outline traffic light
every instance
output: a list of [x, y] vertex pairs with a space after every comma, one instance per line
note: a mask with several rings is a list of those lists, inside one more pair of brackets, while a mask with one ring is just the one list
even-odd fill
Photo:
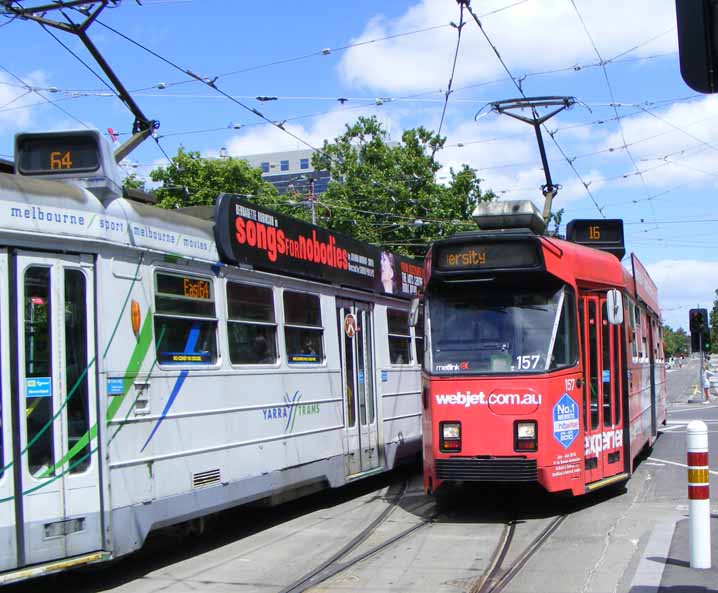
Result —
[[691, 309], [689, 312], [689, 326], [691, 337], [691, 347], [694, 352], [705, 351], [710, 343], [710, 335], [708, 321], [708, 314], [706, 309]]

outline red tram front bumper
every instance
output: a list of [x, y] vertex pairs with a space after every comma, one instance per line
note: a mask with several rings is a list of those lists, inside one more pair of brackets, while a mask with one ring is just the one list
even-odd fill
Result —
[[[427, 491], [435, 491], [446, 481], [502, 482], [507, 483], [538, 483], [549, 492], [570, 490], [575, 494], [582, 494], [585, 489], [583, 437], [579, 416], [582, 412], [582, 389], [576, 386], [577, 373], [565, 373], [560, 375], [486, 379], [433, 378], [425, 380], [424, 403], [424, 485]], [[534, 437], [521, 441], [521, 432]], [[453, 435], [451, 439], [444, 440], [445, 435]], [[456, 438], [457, 425], [461, 436]]]

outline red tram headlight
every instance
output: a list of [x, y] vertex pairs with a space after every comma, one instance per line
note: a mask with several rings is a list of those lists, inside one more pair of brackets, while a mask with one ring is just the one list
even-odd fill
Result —
[[514, 447], [516, 451], [537, 451], [537, 422], [532, 420], [530, 421], [514, 421]]
[[440, 445], [440, 452], [459, 452], [461, 449], [461, 426], [460, 422], [441, 422], [439, 427]]

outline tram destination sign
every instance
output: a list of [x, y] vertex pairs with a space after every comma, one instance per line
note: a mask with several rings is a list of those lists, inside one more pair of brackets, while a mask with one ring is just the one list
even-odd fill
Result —
[[18, 171], [25, 175], [46, 175], [76, 173], [80, 172], [85, 173], [96, 171], [101, 167], [100, 154], [98, 144], [93, 135], [78, 133], [48, 133], [44, 134], [26, 134], [18, 137], [16, 149]]
[[566, 236], [567, 240], [579, 244], [592, 247], [615, 255], [619, 260], [623, 258], [625, 254], [623, 223], [622, 219], [578, 219], [567, 223]]
[[234, 265], [245, 264], [261, 269], [294, 275], [407, 298], [414, 297], [423, 285], [423, 269], [419, 263], [354, 239], [256, 205], [239, 196], [221, 193], [215, 206], [215, 238], [221, 261]]
[[536, 268], [542, 265], [539, 243], [533, 240], [527, 241], [488, 241], [484, 240], [470, 243], [458, 243], [439, 246], [437, 250], [437, 269], [444, 271], [463, 271], [476, 270], [476, 271], [519, 268], [521, 269]]

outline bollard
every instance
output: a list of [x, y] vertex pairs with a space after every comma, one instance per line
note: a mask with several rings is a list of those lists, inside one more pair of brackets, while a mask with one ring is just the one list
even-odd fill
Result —
[[691, 568], [704, 569], [711, 568], [710, 500], [709, 493], [708, 446], [707, 425], [702, 421], [694, 420], [687, 425], [687, 454], [688, 476], [689, 520], [689, 534], [690, 564]]

